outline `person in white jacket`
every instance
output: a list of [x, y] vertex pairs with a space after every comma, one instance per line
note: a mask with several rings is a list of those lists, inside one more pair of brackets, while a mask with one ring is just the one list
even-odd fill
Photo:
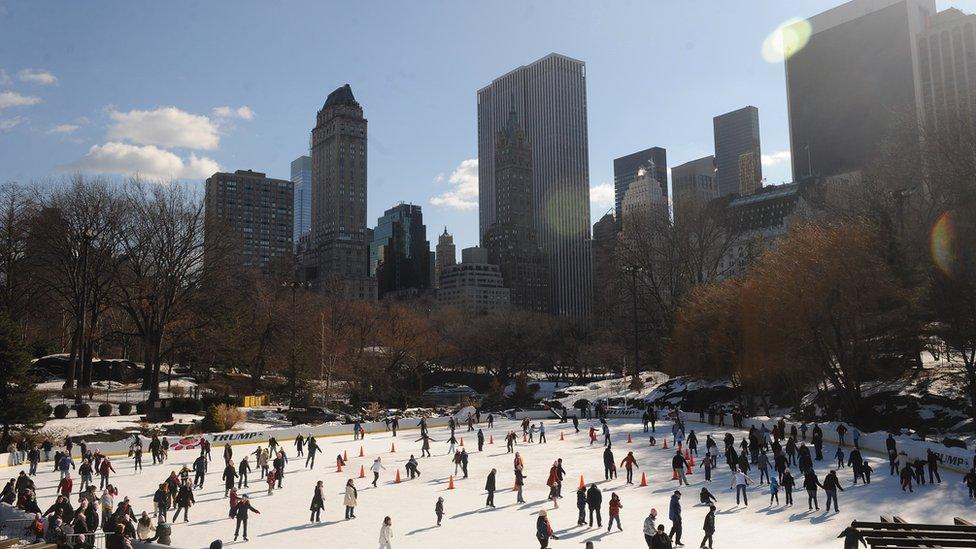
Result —
[[373, 488], [377, 487], [377, 483], [379, 476], [379, 471], [385, 469], [381, 462], [381, 458], [377, 457], [372, 465], [370, 469], [373, 473], [374, 477], [372, 483]]
[[747, 485], [752, 484], [751, 479], [746, 474], [739, 470], [736, 470], [733, 474], [730, 489], [734, 488], [736, 492], [736, 505], [739, 505], [740, 493], [744, 503], [748, 507], [748, 502], [746, 492]]
[[379, 536], [379, 549], [392, 549], [391, 543], [394, 536], [392, 528], [392, 522], [391, 517], [387, 516], [384, 519]]

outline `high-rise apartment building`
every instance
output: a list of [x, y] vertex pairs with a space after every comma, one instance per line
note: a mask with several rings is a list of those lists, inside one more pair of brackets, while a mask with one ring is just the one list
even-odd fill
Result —
[[934, 14], [930, 21], [928, 27], [918, 39], [919, 74], [921, 81], [922, 120], [927, 131], [935, 131], [952, 136], [967, 136], [970, 140], [976, 131], [976, 52], [976, 14], [967, 14], [953, 7]]
[[759, 120], [758, 109], [752, 105], [720, 115], [713, 118], [715, 161], [717, 172], [719, 197], [733, 194], [745, 195], [753, 193], [761, 187], [762, 176]]
[[312, 199], [310, 248], [304, 264], [304, 276], [321, 290], [334, 292], [346, 298], [374, 299], [376, 282], [367, 275], [368, 249], [366, 218], [367, 176], [367, 121], [363, 115], [363, 109], [355, 99], [351, 87], [347, 84], [330, 93], [322, 109], [318, 112], [311, 138]]
[[668, 173], [666, 149], [659, 147], [653, 147], [614, 159], [614, 184], [615, 206], [615, 218], [620, 230], [623, 218], [622, 202], [631, 184], [637, 177], [638, 171], [643, 170], [649, 172], [652, 178], [660, 184], [662, 196], [668, 197]]
[[495, 154], [497, 135], [505, 126], [512, 111], [516, 113], [532, 149], [532, 218], [538, 243], [545, 257], [549, 274], [550, 306], [554, 314], [584, 318], [589, 315], [592, 297], [592, 279], [589, 237], [589, 187], [585, 63], [557, 54], [551, 54], [528, 65], [517, 68], [497, 78], [478, 92], [479, 208], [480, 235], [482, 242], [495, 220], [497, 200]]
[[593, 225], [592, 248], [594, 283], [594, 323], [598, 325], [609, 323], [612, 317], [613, 308], [616, 301], [616, 282], [614, 278], [616, 243], [617, 245], [617, 225], [613, 212], [608, 212]]
[[442, 272], [441, 285], [437, 293], [438, 302], [444, 306], [458, 307], [467, 312], [474, 314], [483, 313], [507, 306], [509, 302], [510, 290], [504, 286], [502, 274], [498, 266], [489, 263], [487, 251], [479, 247], [463, 248], [461, 263], [446, 266]]
[[311, 225], [311, 209], [312, 181], [311, 156], [304, 155], [291, 162], [291, 178], [294, 188], [294, 220], [293, 241], [297, 247], [302, 236], [310, 231]]
[[435, 289], [440, 287], [440, 277], [445, 267], [456, 264], [456, 247], [453, 240], [453, 235], [449, 234], [445, 225], [443, 233], [438, 238], [438, 242], [435, 249], [435, 260], [433, 281]]
[[268, 272], [276, 258], [290, 260], [293, 254], [293, 185], [290, 181], [268, 178], [266, 174], [249, 170], [238, 170], [232, 173], [217, 172], [205, 181], [205, 241], [220, 238], [231, 238], [234, 252], [239, 254], [239, 261], [242, 266]]
[[921, 108], [922, 82], [919, 73], [919, 37], [936, 11], [935, 0], [853, 0], [809, 18], [806, 22], [812, 32], [808, 42], [785, 61], [793, 176], [796, 182], [810, 175], [829, 176], [862, 170], [877, 158], [884, 143], [910, 142], [918, 138], [917, 123]]
[[489, 262], [499, 267], [506, 286], [511, 290], [510, 300], [513, 306], [521, 309], [542, 312], [550, 312], [549, 277], [546, 262], [536, 240], [532, 211], [533, 183], [532, 150], [513, 110], [505, 126], [497, 135], [494, 161], [495, 165], [495, 220], [483, 238]]
[[375, 277], [377, 286], [377, 295], [380, 299], [390, 294], [399, 297], [417, 295], [429, 289], [431, 278], [430, 272], [431, 258], [430, 245], [426, 238], [426, 231], [420, 206], [409, 204], [399, 204], [385, 211], [383, 216], [378, 219], [370, 246], [370, 274]]
[[652, 170], [640, 168], [635, 178], [630, 184], [621, 203], [622, 214], [624, 219], [621, 226], [623, 231], [636, 234], [651, 231], [663, 230], [669, 221], [669, 212], [667, 196], [663, 194], [660, 184], [652, 175]]
[[688, 213], [699, 210], [712, 200], [719, 197], [718, 184], [716, 178], [715, 157], [711, 155], [684, 163], [671, 169], [672, 185], [672, 198], [674, 217], [677, 223], [682, 214]]

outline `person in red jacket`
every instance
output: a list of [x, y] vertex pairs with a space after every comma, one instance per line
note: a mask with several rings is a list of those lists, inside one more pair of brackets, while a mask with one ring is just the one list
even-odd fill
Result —
[[640, 468], [637, 464], [636, 458], [634, 457], [633, 452], [628, 452], [627, 456], [624, 459], [621, 463], [621, 467], [625, 467], [626, 471], [627, 484], [633, 484], [633, 468], [635, 467]]
[[110, 474], [115, 472], [114, 468], [111, 463], [109, 458], [106, 456], [99, 465], [99, 472], [101, 480], [100, 483], [100, 489], [105, 489], [110, 483]]
[[57, 491], [66, 498], [70, 498], [72, 492], [73, 486], [73, 481], [69, 473], [69, 475], [62, 478], [59, 482]]
[[553, 462], [546, 484], [550, 489], [549, 498], [553, 501], [555, 509], [558, 509], [558, 497], [560, 485], [561, 483], [559, 471], [559, 466], [558, 462]]
[[609, 505], [609, 513], [608, 532], [612, 531], [611, 530], [615, 519], [619, 530], [622, 531], [619, 515], [622, 504], [617, 494], [616, 493], [612, 493]]

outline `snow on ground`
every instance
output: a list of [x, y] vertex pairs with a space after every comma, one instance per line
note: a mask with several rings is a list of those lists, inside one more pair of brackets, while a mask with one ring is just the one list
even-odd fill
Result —
[[662, 372], [653, 371], [642, 373], [641, 377], [644, 381], [644, 387], [639, 391], [634, 391], [629, 388], [631, 377], [622, 377], [592, 382], [585, 385], [575, 385], [563, 388], [561, 391], [570, 395], [557, 400], [569, 409], [572, 409], [575, 402], [581, 399], [585, 399], [591, 402], [595, 402], [601, 399], [612, 398], [624, 398], [638, 400], [642, 400], [650, 394], [658, 387], [669, 379], [668, 375]]
[[[367, 457], [358, 458], [360, 444], [350, 436], [319, 438], [323, 451], [312, 470], [304, 470], [290, 440], [285, 444], [291, 457], [282, 489], [269, 496], [254, 472], [248, 493], [261, 514], [251, 516], [249, 527], [250, 544], [261, 547], [284, 545], [294, 548], [329, 546], [354, 548], [375, 546], [383, 516], [392, 516], [396, 549], [452, 547], [462, 545], [467, 548], [537, 547], [534, 537], [536, 512], [546, 508], [559, 540], [550, 542], [550, 548], [577, 547], [592, 539], [600, 549], [643, 548], [642, 523], [652, 506], [666, 527], [669, 497], [676, 488], [670, 472], [671, 451], [649, 446], [637, 421], [610, 420], [617, 463], [632, 449], [640, 466], [635, 481], [646, 471], [649, 487], [626, 486], [622, 468], [619, 479], [603, 481], [602, 445], [588, 445], [586, 421], [577, 435], [570, 425], [547, 422], [548, 444], [519, 444], [516, 448], [524, 457], [527, 477], [526, 504], [515, 503], [511, 454], [506, 454], [503, 438], [507, 429], [517, 429], [515, 422], [499, 421], [490, 433], [496, 442], [477, 453], [475, 434], [459, 430], [470, 456], [470, 479], [455, 478], [456, 490], [447, 490], [448, 477], [455, 470], [446, 452], [447, 429], [432, 429], [434, 458], [420, 459], [421, 478], [407, 481], [402, 467], [411, 453], [420, 454], [417, 431], [402, 431], [395, 441], [388, 432], [369, 435], [363, 445]], [[875, 470], [871, 486], [852, 486], [849, 468], [839, 472], [845, 491], [839, 495], [842, 513], [807, 512], [805, 492], [795, 492], [795, 507], [768, 506], [769, 496], [764, 488], [749, 489], [750, 506], [736, 506], [723, 459], [709, 487], [718, 499], [716, 546], [734, 549], [778, 546], [800, 549], [842, 547], [836, 536], [852, 519], [877, 520], [880, 515], [896, 514], [908, 520], [951, 524], [952, 516], [972, 517], [976, 506], [968, 498], [959, 475], [945, 472], [942, 485], [920, 487], [914, 495], [903, 494], [880, 456], [868, 456]], [[197, 504], [190, 509], [190, 522], [174, 525], [173, 546], [188, 549], [208, 546], [213, 539], [233, 540], [234, 522], [227, 517], [228, 501], [223, 495], [221, 448], [215, 446], [205, 488], [195, 493]], [[123, 495], [132, 497], [136, 513], [152, 509], [151, 495], [165, 476], [196, 458], [195, 450], [170, 452], [170, 462], [162, 466], [146, 465], [144, 472], [133, 474], [131, 460], [120, 456], [114, 460], [118, 475], [112, 479]], [[581, 474], [603, 490], [604, 529], [611, 491], [622, 499], [622, 532], [576, 526], [575, 490]], [[685, 546], [697, 546], [706, 509], [697, 504], [704, 474], [697, 468], [689, 487], [681, 487]], [[377, 455], [386, 466], [377, 489], [369, 486], [369, 479], [356, 479], [360, 500], [354, 521], [343, 521], [342, 490], [347, 478], [356, 478], [361, 466], [368, 468]], [[554, 511], [545, 482], [553, 460], [563, 458], [567, 476], [559, 509]], [[317, 480], [325, 482], [326, 506], [321, 524], [310, 524], [308, 507]], [[41, 509], [53, 503], [56, 477], [45, 463], [37, 480]], [[495, 510], [483, 508], [485, 477], [492, 467], [498, 469]], [[709, 432], [720, 443], [725, 431], [689, 421], [702, 443]], [[446, 514], [442, 528], [435, 527], [434, 505], [438, 496], [444, 497]], [[341, 474], [335, 471], [335, 456], [347, 450], [351, 461]], [[235, 461], [258, 445], [233, 446]], [[822, 479], [832, 462], [816, 462], [818, 476]], [[659, 445], [671, 424], [658, 423]], [[393, 482], [397, 468], [405, 479], [399, 485]], [[627, 433], [634, 434], [634, 444], [626, 444]], [[825, 455], [833, 456], [834, 447], [825, 447]], [[396, 443], [397, 453], [389, 453], [391, 441]], [[13, 477], [16, 469], [10, 468], [3, 471]], [[737, 442], [743, 433], [735, 432]]]
[[[49, 419], [40, 431], [48, 434], [57, 432], [79, 437], [112, 430], [124, 430], [131, 429], [135, 431], [141, 429], [140, 415], [134, 415], [101, 417], [96, 415], [84, 418], [68, 417], [61, 419]], [[190, 423], [201, 420], [201, 416], [190, 414], [173, 414], [174, 423]]]

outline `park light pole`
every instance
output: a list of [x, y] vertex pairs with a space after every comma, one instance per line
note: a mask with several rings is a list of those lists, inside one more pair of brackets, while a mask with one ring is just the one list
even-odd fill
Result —
[[632, 320], [633, 336], [634, 340], [633, 345], [633, 376], [639, 376], [639, 365], [638, 361], [639, 353], [638, 323], [637, 312], [637, 280], [638, 274], [645, 272], [642, 267], [635, 265], [629, 265], [624, 267], [624, 271], [631, 273], [632, 285]]

